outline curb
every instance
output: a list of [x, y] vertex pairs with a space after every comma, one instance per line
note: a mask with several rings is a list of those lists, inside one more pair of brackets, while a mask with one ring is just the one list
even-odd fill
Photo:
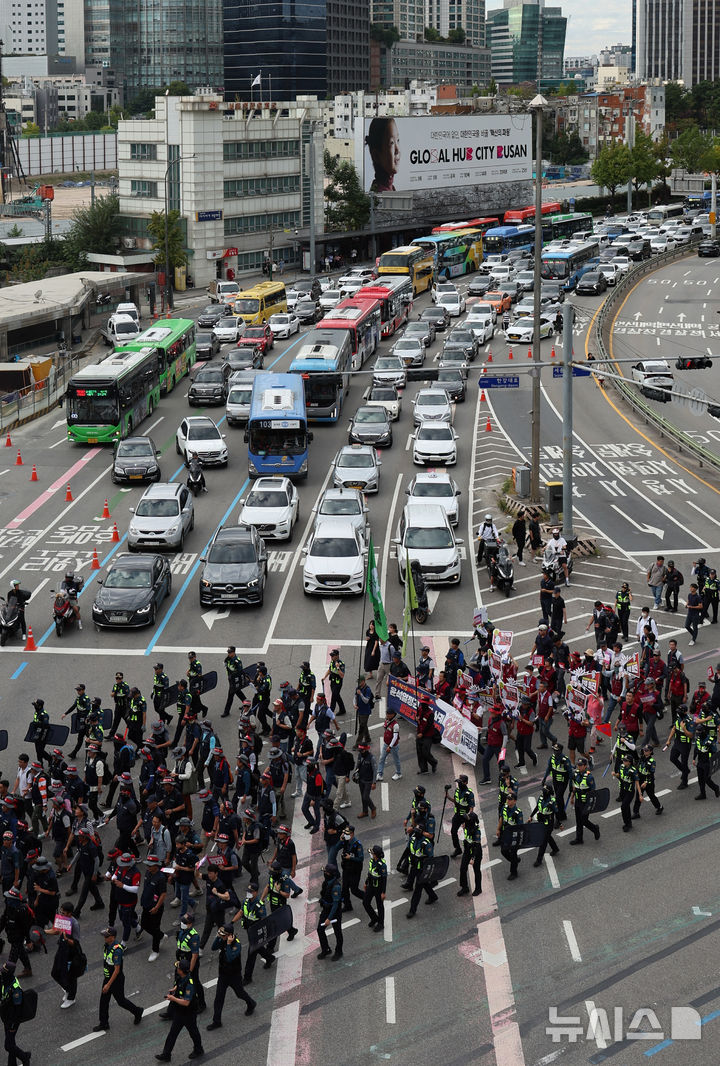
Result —
[[[553, 526], [547, 522], [547, 513], [540, 505], [526, 504], [521, 500], [504, 493], [501, 497], [501, 502], [506, 512], [516, 516], [522, 509], [528, 516], [541, 520], [541, 530], [544, 542], [549, 539]], [[573, 551], [573, 558], [579, 558], [593, 556], [598, 554], [597, 540], [593, 537], [578, 538], [577, 543]]]

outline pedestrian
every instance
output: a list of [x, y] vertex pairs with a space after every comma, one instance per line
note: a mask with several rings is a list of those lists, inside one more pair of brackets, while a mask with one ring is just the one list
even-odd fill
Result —
[[468, 813], [463, 824], [463, 850], [460, 868], [459, 879], [460, 889], [457, 893], [458, 897], [469, 893], [468, 870], [472, 864], [474, 874], [475, 886], [472, 895], [476, 896], [482, 893], [482, 875], [481, 870], [483, 849], [481, 832], [478, 817], [473, 810]]
[[543, 786], [542, 792], [530, 816], [530, 822], [536, 816], [539, 823], [544, 826], [545, 834], [543, 842], [539, 847], [534, 866], [537, 867], [541, 866], [548, 845], [550, 846], [552, 855], [558, 854], [559, 849], [552, 835], [558, 816], [558, 805], [552, 785], [548, 784]]
[[[467, 774], [461, 774], [455, 781], [455, 787], [451, 799], [454, 807], [454, 811], [451, 823], [451, 837], [454, 849], [452, 857], [460, 856], [462, 852], [458, 834], [460, 828], [464, 823], [467, 816], [475, 807], [475, 797], [473, 792], [469, 787]], [[446, 794], [451, 786], [445, 786]]]
[[103, 1032], [109, 1030], [109, 1012], [110, 1000], [114, 999], [118, 1006], [132, 1014], [136, 1026], [143, 1020], [143, 1007], [137, 1007], [125, 996], [124, 949], [123, 945], [117, 941], [117, 930], [113, 925], [101, 930], [104, 941], [103, 956], [103, 979], [99, 1004], [99, 1023], [93, 1027], [93, 1032]]
[[[314, 747], [303, 726], [298, 726], [295, 731], [295, 735], [291, 755], [293, 764], [296, 770], [296, 782], [290, 798], [295, 798], [302, 795], [307, 781], [307, 766], [309, 758], [314, 755]], [[238, 780], [240, 769], [236, 775], [236, 791], [239, 784]], [[238, 756], [238, 760], [246, 758], [243, 756]]]
[[[323, 869], [323, 881], [320, 891], [320, 901], [321, 907], [316, 930], [321, 949], [316, 958], [323, 960], [332, 954], [332, 962], [343, 958], [342, 904], [342, 888], [338, 868], [334, 864], [328, 863]], [[328, 943], [327, 933], [330, 926], [335, 934], [335, 950], [333, 954]]]
[[650, 743], [643, 746], [638, 766], [638, 781], [640, 795], [636, 796], [633, 811], [633, 818], [639, 818], [642, 798], [647, 797], [655, 808], [656, 815], [662, 815], [664, 808], [657, 798], [655, 792], [655, 783], [656, 761], [653, 754], [653, 747]]
[[191, 971], [189, 962], [185, 959], [179, 959], [175, 966], [175, 982], [173, 988], [165, 995], [168, 1005], [166, 1017], [172, 1022], [162, 1052], [155, 1055], [157, 1061], [170, 1062], [173, 1048], [182, 1029], [186, 1028], [193, 1043], [193, 1049], [187, 1057], [194, 1059], [205, 1055], [197, 1025], [197, 1014], [199, 1009], [198, 996], [200, 985], [199, 980]]
[[433, 905], [439, 898], [430, 883], [432, 872], [434, 849], [433, 841], [426, 835], [426, 824], [420, 820], [415, 826], [410, 837], [409, 848], [410, 852], [409, 861], [409, 879], [413, 890], [410, 902], [410, 908], [406, 915], [408, 919], [414, 918], [423, 890], [427, 893], [426, 905]]
[[349, 912], [353, 910], [351, 898], [351, 894], [363, 901], [364, 894], [360, 889], [360, 880], [364, 863], [364, 851], [362, 843], [355, 835], [355, 827], [349, 824], [342, 833], [342, 845], [339, 853], [341, 861], [343, 902], [343, 912]]
[[19, 977], [32, 977], [32, 970], [29, 957], [26, 948], [34, 916], [22, 892], [17, 887], [12, 887], [3, 893], [6, 901], [5, 909], [0, 920], [0, 930], [5, 932], [9, 946], [9, 959], [14, 962], [19, 958], [23, 964], [24, 968]]
[[152, 853], [143, 861], [148, 868], [144, 880], [140, 902], [141, 906], [141, 928], [150, 934], [152, 941], [151, 951], [147, 962], [153, 962], [157, 960], [162, 940], [164, 935], [161, 928], [165, 902], [167, 894], [167, 878], [161, 867], [161, 863], [158, 856]]
[[621, 811], [623, 823], [623, 832], [629, 832], [632, 828], [632, 802], [641, 800], [642, 794], [639, 787], [637, 773], [633, 765], [633, 758], [629, 753], [622, 756], [619, 772], [613, 772], [613, 776], [618, 780]]
[[400, 651], [395, 651], [392, 656], [392, 660], [389, 673], [391, 677], [406, 681], [410, 676], [411, 672], [408, 666], [404, 661]]
[[370, 743], [369, 723], [375, 700], [371, 688], [367, 683], [366, 674], [359, 674], [354, 699], [357, 725], [356, 738], [354, 747], [356, 751], [360, 743]]
[[665, 595], [665, 607], [668, 612], [677, 613], [679, 592], [680, 588], [684, 582], [683, 574], [676, 568], [673, 560], [669, 560], [667, 564], [664, 577]]
[[373, 820], [377, 815], [377, 810], [371, 795], [372, 791], [376, 789], [376, 766], [369, 742], [358, 744], [358, 762], [352, 778], [359, 785], [362, 807], [362, 812], [357, 814], [357, 818], [366, 818], [369, 812]]
[[100, 850], [98, 844], [98, 838], [90, 827], [79, 827], [78, 832], [78, 851], [75, 858], [76, 870], [79, 876], [80, 889], [75, 916], [79, 920], [88, 895], [92, 893], [93, 901], [90, 910], [104, 910], [104, 904], [96, 882], [100, 867]]
[[64, 996], [60, 1005], [63, 1010], [73, 1006], [76, 1000], [78, 979], [87, 970], [87, 960], [81, 945], [79, 924], [74, 916], [74, 910], [72, 902], [64, 901], [60, 906], [59, 915], [60, 921], [52, 927], [46, 927], [44, 931], [46, 936], [59, 935], [58, 945], [50, 975], [64, 991]]
[[519, 717], [517, 721], [516, 748], [517, 759], [516, 768], [525, 766], [525, 755], [531, 759], [533, 766], [537, 766], [538, 759], [532, 748], [532, 738], [535, 730], [536, 716], [530, 696], [522, 696], [518, 710]]
[[232, 989], [238, 999], [242, 999], [246, 1005], [245, 1015], [250, 1016], [256, 1008], [257, 1004], [245, 990], [242, 977], [242, 944], [235, 935], [233, 924], [223, 924], [211, 946], [211, 951], [218, 951], [218, 979], [213, 1007], [213, 1019], [206, 1027], [209, 1032], [222, 1027], [222, 1013], [227, 990]]
[[129, 706], [130, 690], [129, 686], [124, 680], [124, 674], [120, 671], [116, 671], [114, 684], [111, 691], [111, 697], [114, 702], [114, 711], [110, 734], [113, 736], [118, 733], [121, 721], [125, 719]]
[[334, 801], [335, 805], [338, 809], [348, 808], [352, 806], [348, 793], [348, 785], [350, 781], [350, 776], [355, 766], [355, 759], [351, 752], [346, 751], [342, 737], [346, 734], [342, 734], [335, 741], [335, 751], [334, 770], [337, 789]]
[[562, 635], [567, 622], [566, 602], [562, 594], [562, 587], [556, 584], [553, 588], [553, 593], [550, 601], [549, 624], [550, 628], [555, 634]]
[[314, 725], [317, 735], [317, 742], [315, 753], [318, 756], [324, 737], [329, 731], [338, 730], [337, 722], [335, 712], [328, 706], [325, 694], [321, 692], [317, 695], [315, 706], [310, 716], [308, 725]]
[[489, 708], [488, 716], [487, 735], [483, 757], [483, 776], [481, 784], [491, 784], [490, 765], [493, 758], [498, 758], [505, 742], [507, 735], [507, 728], [503, 715], [503, 706], [496, 704]]
[[691, 583], [686, 603], [687, 613], [685, 624], [685, 628], [690, 635], [689, 645], [693, 646], [696, 642], [698, 634], [698, 628], [702, 621], [703, 607], [702, 598], [699, 593], [697, 583]]
[[220, 928], [225, 922], [227, 908], [232, 905], [235, 911], [240, 907], [240, 902], [231, 884], [221, 878], [217, 861], [223, 862], [222, 856], [212, 856], [209, 860], [206, 872], [202, 875], [206, 888], [205, 915], [204, 923], [200, 940], [200, 950], [204, 950], [214, 927]]
[[660, 607], [661, 603], [663, 585], [666, 571], [664, 556], [658, 555], [655, 562], [650, 566], [646, 574], [648, 586], [653, 596], [655, 608]]
[[367, 679], [371, 679], [378, 668], [380, 663], [380, 641], [376, 629], [374, 620], [370, 620], [366, 633], [366, 641], [363, 660], [363, 668]]
[[378, 845], [374, 845], [370, 850], [368, 862], [368, 869], [364, 886], [363, 906], [370, 919], [368, 926], [375, 932], [381, 932], [384, 928], [384, 901], [386, 896], [387, 880], [387, 867], [384, 850]]
[[292, 898], [296, 898], [303, 893], [303, 889], [295, 881], [297, 866], [297, 852], [295, 844], [291, 838], [290, 827], [281, 823], [277, 828], [276, 839], [276, 847], [270, 862], [276, 861], [280, 863], [280, 869], [283, 875], [287, 877], [292, 894]]
[[540, 750], [549, 748], [548, 741], [556, 744], [557, 738], [552, 731], [552, 721], [555, 709], [555, 699], [547, 680], [541, 679], [538, 683], [536, 702], [537, 723], [541, 742], [538, 746]]
[[310, 830], [311, 836], [319, 831], [320, 823], [320, 806], [324, 793], [324, 779], [320, 771], [317, 758], [312, 756], [307, 759], [307, 772], [306, 789], [301, 808], [302, 812], [306, 819], [305, 828]]
[[129, 853], [123, 853], [117, 860], [117, 868], [111, 879], [114, 895], [118, 908], [118, 916], [122, 925], [122, 947], [126, 947], [129, 941], [131, 929], [139, 933], [140, 925], [136, 909], [138, 904], [140, 889], [141, 875], [136, 863], [136, 857]]
[[556, 586], [554, 578], [552, 574], [547, 568], [543, 567], [539, 593], [542, 621], [547, 628], [549, 624], [552, 612], [553, 600], [553, 596]]
[[699, 793], [695, 800], [706, 800], [706, 788], [710, 788], [714, 793], [716, 797], [720, 797], [720, 788], [712, 779], [712, 762], [715, 746], [711, 738], [710, 731], [705, 725], [699, 725], [695, 734], [695, 747], [693, 764], [697, 769]]
[[[232, 919], [233, 923], [240, 919], [243, 927], [248, 933], [252, 926], [266, 917], [265, 906], [259, 896], [259, 886], [257, 881], [251, 881], [248, 886], [246, 897]], [[257, 956], [261, 955], [264, 959], [264, 968], [269, 969], [275, 961], [274, 957], [268, 946], [259, 943], [255, 946], [249, 945], [243, 978], [245, 985], [251, 983]]]
[[539, 519], [536, 514], [530, 514], [528, 525], [528, 529], [529, 545], [531, 550], [534, 554], [534, 559], [538, 558], [537, 554], [542, 547], [543, 542], [542, 537], [540, 523]]
[[516, 544], [516, 557], [519, 565], [524, 566], [527, 564], [523, 561], [523, 552], [527, 535], [527, 527], [525, 519], [525, 511], [521, 508], [518, 513], [511, 530], [511, 534]]
[[0, 970], [0, 1017], [3, 1023], [5, 1036], [4, 1047], [8, 1054], [8, 1066], [16, 1066], [17, 1060], [24, 1066], [30, 1063], [31, 1052], [22, 1050], [17, 1043], [17, 1031], [23, 1019], [23, 1001], [24, 995], [18, 979], [15, 974], [16, 965], [13, 961], [7, 960]]
[[227, 647], [227, 652], [224, 662], [227, 677], [228, 689], [225, 705], [221, 717], [226, 717], [230, 715], [233, 699], [237, 698], [241, 705], [245, 697], [242, 686], [244, 675], [243, 665], [236, 653], [236, 647], [231, 645]]
[[402, 778], [401, 764], [399, 754], [399, 727], [396, 710], [387, 710], [385, 718], [383, 736], [381, 742], [381, 751], [376, 778], [377, 781], [382, 781], [386, 759], [389, 751], [391, 754], [396, 768], [391, 780], [398, 780]]
[[345, 664], [340, 658], [340, 652], [337, 648], [330, 651], [330, 663], [326, 672], [322, 679], [323, 683], [328, 678], [330, 685], [330, 708], [334, 713], [337, 708], [337, 715], [342, 716], [346, 714], [345, 706], [341, 696], [341, 692], [345, 675]]
[[628, 582], [623, 582], [620, 589], [616, 594], [615, 603], [615, 609], [618, 618], [623, 639], [625, 642], [629, 641], [629, 619], [633, 596]]
[[392, 656], [394, 649], [389, 640], [379, 640], [380, 659], [375, 682], [374, 696], [377, 701], [386, 695], [387, 681], [389, 675]]
[[419, 700], [417, 714], [416, 731], [416, 750], [419, 774], [428, 774], [430, 766], [434, 774], [437, 770], [438, 762], [432, 752], [432, 747], [435, 737], [435, 725], [433, 707], [429, 697], [418, 692]]
[[[270, 907], [271, 913], [281, 909], [289, 903], [290, 896], [297, 894], [292, 892], [292, 883], [290, 877], [284, 873], [281, 864], [278, 860], [273, 860], [268, 867], [268, 882], [263, 890], [260, 899], [263, 905], [266, 899]], [[292, 941], [298, 933], [298, 929], [292, 925], [288, 931], [288, 942]], [[275, 953], [278, 938], [274, 937], [268, 944], [268, 949], [271, 954]]]
[[570, 842], [571, 846], [582, 845], [584, 841], [584, 829], [586, 828], [593, 832], [596, 840], [600, 838], [600, 829], [589, 820], [588, 803], [590, 794], [595, 791], [595, 781], [593, 776], [588, 770], [588, 760], [584, 755], [577, 759], [577, 766], [573, 772], [571, 783], [571, 802], [575, 809], [576, 832], [575, 838]]
[[[720, 603], [720, 583], [715, 569], [711, 568], [702, 590], [704, 617], [709, 620], [711, 624], [718, 624], [718, 610]], [[712, 617], [710, 620], [710, 611], [712, 611]]]

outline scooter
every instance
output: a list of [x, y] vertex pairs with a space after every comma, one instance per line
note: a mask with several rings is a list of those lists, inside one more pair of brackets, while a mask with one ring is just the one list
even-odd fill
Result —
[[428, 619], [430, 612], [426, 585], [420, 564], [417, 560], [412, 560], [410, 566], [417, 603], [417, 607], [413, 609], [413, 618], [420, 624], [424, 624]]
[[514, 585], [514, 569], [506, 544], [500, 543], [497, 550], [488, 558], [488, 572], [491, 582], [498, 591], [503, 591], [508, 597]]
[[195, 498], [202, 493], [207, 491], [202, 471], [199, 466], [191, 466], [189, 470], [186, 482], [187, 487], [192, 493]]
[[17, 602], [14, 597], [10, 597], [8, 601], [0, 597], [0, 646], [4, 646], [10, 636], [15, 635], [16, 631], [20, 631], [20, 620]]
[[96, 299], [96, 307], [102, 307], [110, 305], [112, 301], [112, 296], [108, 293], [103, 294], [99, 294]]
[[543, 556], [542, 566], [548, 573], [555, 583], [561, 585], [564, 583], [565, 576], [562, 563], [566, 562], [569, 577], [573, 569], [573, 562], [571, 550], [571, 546], [568, 544], [568, 550], [566, 555], [558, 555], [550, 548], [546, 547]]
[[64, 629], [75, 624], [77, 620], [74, 609], [77, 598], [77, 593], [82, 587], [82, 582], [77, 590], [69, 590], [62, 587], [59, 591], [51, 590], [54, 594], [53, 613], [53, 619], [57, 637], [62, 637]]

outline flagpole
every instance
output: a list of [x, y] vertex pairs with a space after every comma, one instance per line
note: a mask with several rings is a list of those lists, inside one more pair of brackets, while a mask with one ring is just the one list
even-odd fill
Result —
[[[366, 571], [363, 593], [363, 603], [361, 629], [360, 655], [358, 664], [356, 690], [359, 686], [360, 675], [363, 670], [363, 654], [365, 634], [365, 623], [367, 600], [367, 593], [365, 587], [367, 583], [367, 573]], [[356, 703], [355, 728], [354, 732], [357, 739], [358, 729], [358, 709]]]
[[[410, 614], [410, 622], [413, 657], [413, 675], [415, 679], [416, 698], [419, 702], [419, 688], [416, 673], [416, 658], [415, 639], [414, 620], [415, 622], [414, 610], [411, 605]], [[417, 602], [417, 593], [414, 586], [414, 580], [412, 579], [410, 565], [409, 552], [406, 557], [406, 591], [409, 590], [409, 582], [413, 580], [413, 597]]]

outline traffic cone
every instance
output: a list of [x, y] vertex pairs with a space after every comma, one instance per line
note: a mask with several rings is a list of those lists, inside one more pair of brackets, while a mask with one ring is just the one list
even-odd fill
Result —
[[105, 498], [103, 510], [101, 516], [102, 519], [110, 519], [110, 514], [108, 504], [108, 500], [109, 499]]
[[532, 355], [532, 350], [529, 346], [528, 351], [528, 359], [531, 360], [532, 360], [533, 356]]
[[480, 402], [486, 402], [486, 399], [484, 390], [481, 391]]
[[508, 358], [509, 360], [513, 360], [513, 355], [512, 348], [510, 348], [509, 351]]
[[18, 450], [15, 465], [18, 466], [24, 465], [21, 456], [20, 450]]
[[113, 526], [113, 529], [111, 537], [111, 541], [117, 543], [120, 541], [119, 533], [116, 521]]
[[485, 429], [485, 432], [491, 432], [492, 430], [490, 418], [488, 417]]
[[93, 550], [93, 554], [90, 568], [93, 570], [100, 570], [100, 565], [97, 553], [97, 549], [95, 547]]
[[33, 636], [32, 627], [28, 626], [27, 636], [24, 651], [36, 651], [37, 647]]
[[38, 481], [38, 477], [37, 473], [36, 466], [37, 465], [33, 464], [30, 480], [32, 482], [36, 482]]
[[5, 444], [5, 447], [12, 447], [12, 443], [11, 439], [10, 432], [8, 431]]
[[555, 348], [553, 344], [551, 351], [551, 358], [555, 358]]
[[488, 355], [487, 360], [488, 362], [492, 362], [492, 352], [491, 347], [488, 351]]
[[167, 318], [165, 319], [171, 319], [172, 315], [170, 310], [168, 310], [165, 317]]
[[73, 502], [73, 497], [72, 495], [70, 483], [68, 483], [66, 489], [66, 493], [65, 502]]

